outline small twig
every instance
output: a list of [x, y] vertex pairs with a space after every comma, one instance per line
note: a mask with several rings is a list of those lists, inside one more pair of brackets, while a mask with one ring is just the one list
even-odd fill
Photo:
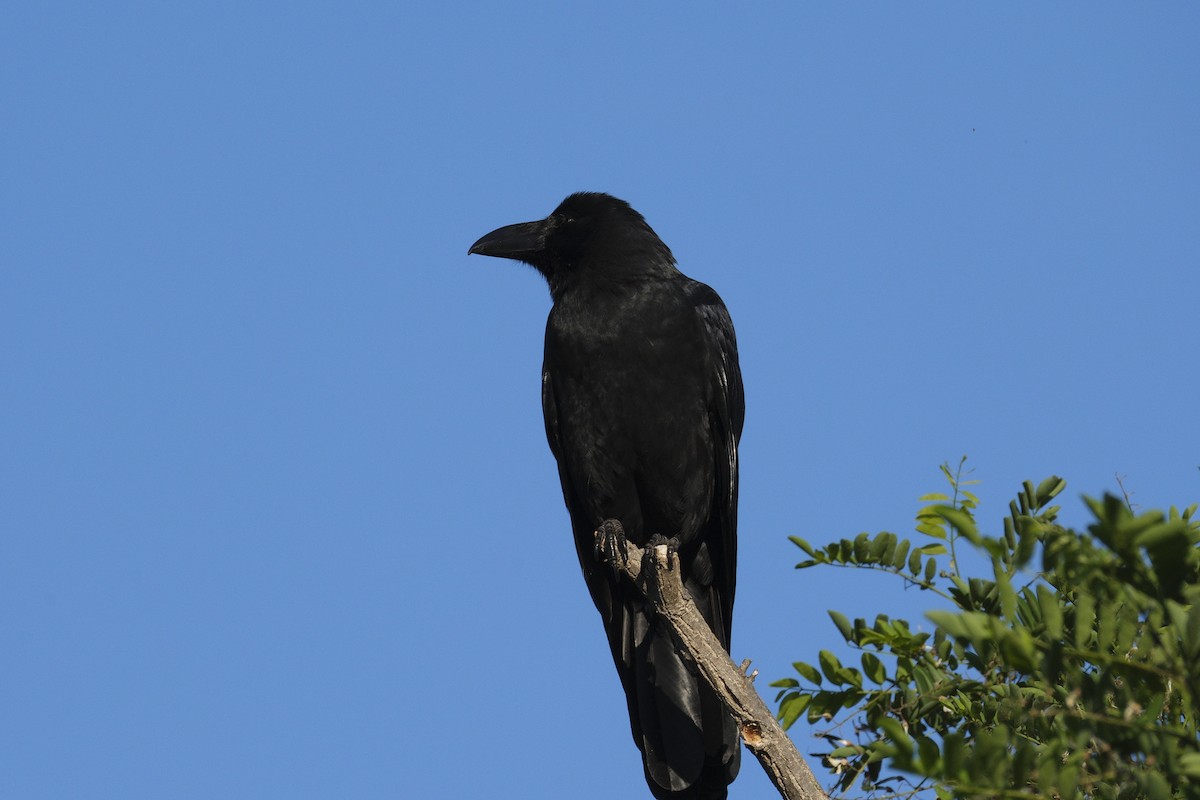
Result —
[[1124, 483], [1125, 477], [1118, 473], [1114, 473], [1115, 479], [1123, 495], [1127, 509], [1132, 513], [1136, 513], [1135, 507], [1131, 500], [1131, 495], [1126, 489]]

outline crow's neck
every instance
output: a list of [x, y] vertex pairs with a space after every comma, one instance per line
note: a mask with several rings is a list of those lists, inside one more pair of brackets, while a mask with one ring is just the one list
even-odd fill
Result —
[[557, 302], [567, 296], [582, 294], [620, 294], [653, 283], [672, 280], [679, 274], [673, 257], [665, 245], [657, 242], [658, 246], [627, 252], [608, 254], [602, 257], [592, 257], [580, 262], [545, 271], [552, 298]]

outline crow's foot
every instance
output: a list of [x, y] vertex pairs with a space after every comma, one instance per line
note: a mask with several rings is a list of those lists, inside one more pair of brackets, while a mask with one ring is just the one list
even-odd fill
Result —
[[626, 564], [628, 558], [627, 549], [627, 539], [622, 525], [618, 520], [608, 519], [601, 523], [595, 534], [595, 557], [602, 563], [610, 564], [616, 573]]
[[668, 551], [668, 555], [667, 564], [670, 565], [678, 555], [679, 549], [679, 541], [675, 538], [669, 538], [659, 534], [654, 534], [649, 539], [644, 550], [644, 564], [646, 558], [657, 558], [655, 551], [658, 546], [666, 546]]

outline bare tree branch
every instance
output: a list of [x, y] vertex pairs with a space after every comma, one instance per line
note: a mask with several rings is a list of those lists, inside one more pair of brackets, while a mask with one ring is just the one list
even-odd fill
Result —
[[642, 589], [659, 614], [668, 624], [682, 648], [695, 662], [702, 677], [721, 698], [737, 723], [744, 743], [757, 758], [785, 800], [828, 800], [827, 795], [780, 725], [752, 685], [752, 676], [746, 674], [747, 662], [740, 668], [734, 664], [705, 621], [683, 587], [678, 566], [678, 557], [665, 546], [644, 550], [631, 543], [626, 543], [626, 558], [614, 560], [616, 566]]

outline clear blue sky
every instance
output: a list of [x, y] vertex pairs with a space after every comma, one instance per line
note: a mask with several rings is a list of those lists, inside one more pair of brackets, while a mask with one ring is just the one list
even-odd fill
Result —
[[[607, 190], [641, 210], [692, 275], [718, 288], [737, 323], [747, 393], [735, 658], [753, 658], [765, 682], [840, 641], [824, 610], [919, 614], [927, 600], [886, 581], [792, 570], [799, 553], [785, 539], [909, 529], [919, 494], [942, 488], [936, 465], [969, 453], [992, 530], [1021, 479], [1065, 475], [1068, 521], [1082, 521], [1078, 495], [1114, 489], [1117, 472], [1143, 507], [1200, 501], [1197, 302], [1200, 297], [1200, 8], [1193, 3], [1127, 4], [200, 3], [9, 3], [0, 32], [0, 790], [4, 798], [640, 798], [645, 793], [619, 687], [579, 573], [539, 409], [539, 366], [548, 295], [536, 273], [515, 263], [466, 256], [467, 245], [495, 226], [543, 216], [572, 190]], [[757, 764], [747, 759], [733, 798], [771, 797]]]

